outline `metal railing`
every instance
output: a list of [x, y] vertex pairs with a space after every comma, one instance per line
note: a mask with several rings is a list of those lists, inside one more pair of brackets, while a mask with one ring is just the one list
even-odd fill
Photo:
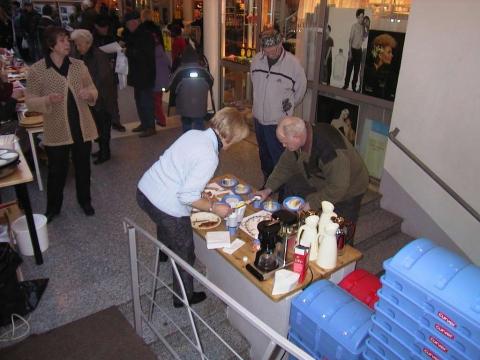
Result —
[[[189, 305], [185, 290], [178, 270], [178, 266], [190, 274], [201, 284], [249, 323], [253, 327], [257, 329], [270, 340], [262, 359], [266, 360], [271, 359], [277, 347], [281, 348], [298, 359], [313, 360], [311, 356], [270, 327], [200, 273], [145, 230], [128, 218], [124, 218], [124, 231], [128, 234], [130, 257], [133, 305], [134, 315], [134, 327], [137, 334], [143, 338], [143, 330], [142, 323], [146, 324], [176, 359], [181, 359], [178, 354], [152, 322], [152, 316], [154, 309], [158, 309], [179, 331], [196, 350], [202, 359], [208, 359], [204, 351], [194, 318], [198, 320], [222, 342], [228, 350], [234, 354], [239, 360], [243, 358]], [[157, 288], [157, 282], [159, 282], [183, 303], [188, 314], [190, 325], [196, 340], [192, 341], [167, 313], [163, 311], [155, 299]], [[158, 263], [160, 250], [168, 256], [181, 290], [181, 298], [158, 276]], [[137, 252], [137, 233], [152, 243], [156, 250], [154, 272], [143, 262], [138, 259]], [[147, 272], [153, 278], [151, 290], [145, 294], [149, 302], [148, 315], [142, 311], [140, 295], [139, 266]]]
[[469, 213], [478, 221], [480, 222], [480, 214], [470, 205], [456, 192], [437, 175], [424, 163], [403, 144], [399, 141], [396, 137], [400, 131], [398, 128], [394, 128], [389, 134], [389, 139], [401, 150], [416, 164], [425, 172], [441, 187], [453, 198]]

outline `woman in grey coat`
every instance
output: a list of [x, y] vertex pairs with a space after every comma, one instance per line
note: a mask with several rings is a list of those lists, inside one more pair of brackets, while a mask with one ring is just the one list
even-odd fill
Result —
[[72, 32], [71, 37], [75, 44], [80, 59], [84, 61], [88, 69], [98, 91], [98, 98], [96, 103], [91, 109], [97, 128], [99, 135], [99, 151], [91, 155], [96, 157], [94, 164], [100, 164], [110, 159], [110, 132], [112, 116], [115, 110], [116, 89], [115, 82], [108, 55], [92, 45], [93, 41], [92, 35], [89, 30], [81, 29], [77, 29]]

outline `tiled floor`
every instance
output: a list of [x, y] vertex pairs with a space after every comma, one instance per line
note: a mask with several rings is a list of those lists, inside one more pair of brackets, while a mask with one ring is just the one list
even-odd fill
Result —
[[[151, 222], [137, 206], [135, 200], [136, 184], [143, 173], [181, 133], [178, 120], [169, 121], [168, 129], [162, 129], [154, 136], [142, 139], [133, 134], [125, 133], [112, 140], [112, 160], [99, 166], [92, 166], [92, 200], [96, 213], [94, 217], [86, 217], [76, 202], [73, 169], [70, 170], [64, 194], [64, 202], [61, 214], [48, 227], [50, 247], [44, 254], [45, 263], [40, 266], [35, 265], [33, 257], [24, 257], [23, 272], [26, 279], [47, 277], [51, 280], [38, 307], [31, 315], [30, 321], [32, 332], [42, 332], [103, 309], [114, 304], [123, 304], [131, 299], [127, 238], [123, 232], [122, 219], [127, 216], [152, 233], [154, 228]], [[218, 174], [228, 172], [238, 174], [254, 185], [259, 186], [260, 172], [256, 154], [257, 150], [254, 144], [246, 141], [221, 154], [221, 164], [218, 169]], [[37, 184], [33, 183], [28, 186], [34, 213], [44, 213], [46, 192], [39, 192]], [[153, 249], [141, 245], [139, 252], [142, 257], [153, 262]], [[170, 265], [162, 264], [161, 271], [166, 278], [170, 277]], [[5, 199], [14, 196], [12, 192], [1, 192]], [[42, 177], [46, 180], [46, 167], [42, 166]], [[132, 109], [128, 107], [122, 114], [132, 113]], [[128, 122], [128, 115], [122, 115], [122, 121]]]

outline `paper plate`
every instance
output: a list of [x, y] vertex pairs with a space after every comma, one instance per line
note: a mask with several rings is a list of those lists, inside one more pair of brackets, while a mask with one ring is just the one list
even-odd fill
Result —
[[220, 225], [221, 221], [220, 217], [213, 213], [207, 212], [198, 212], [191, 215], [191, 223], [193, 228], [201, 230], [207, 230], [212, 229]]
[[227, 194], [222, 198], [221, 202], [227, 204], [231, 206], [229, 207], [234, 207], [237, 203], [243, 200], [241, 196], [233, 194]]
[[251, 188], [249, 185], [243, 184], [239, 183], [241, 184], [236, 185], [234, 189], [235, 194], [243, 195], [247, 194], [251, 192]]
[[302, 208], [305, 204], [305, 200], [303, 198], [296, 196], [289, 196], [291, 197], [287, 197], [283, 202], [283, 206], [287, 209], [293, 211], [297, 211]]
[[219, 184], [224, 187], [232, 187], [237, 185], [238, 184], [238, 180], [234, 178], [230, 177], [225, 177], [220, 180]]
[[276, 201], [270, 200], [268, 200], [263, 202], [262, 208], [267, 211], [272, 212], [279, 210], [281, 208], [280, 204]]

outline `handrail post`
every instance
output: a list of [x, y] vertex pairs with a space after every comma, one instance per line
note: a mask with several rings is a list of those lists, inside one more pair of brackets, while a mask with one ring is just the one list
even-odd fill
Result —
[[138, 267], [137, 258], [136, 235], [135, 227], [127, 223], [128, 238], [129, 242], [130, 261], [132, 284], [132, 292], [134, 315], [134, 324], [136, 332], [138, 336], [143, 337], [140, 299], [139, 286]]

